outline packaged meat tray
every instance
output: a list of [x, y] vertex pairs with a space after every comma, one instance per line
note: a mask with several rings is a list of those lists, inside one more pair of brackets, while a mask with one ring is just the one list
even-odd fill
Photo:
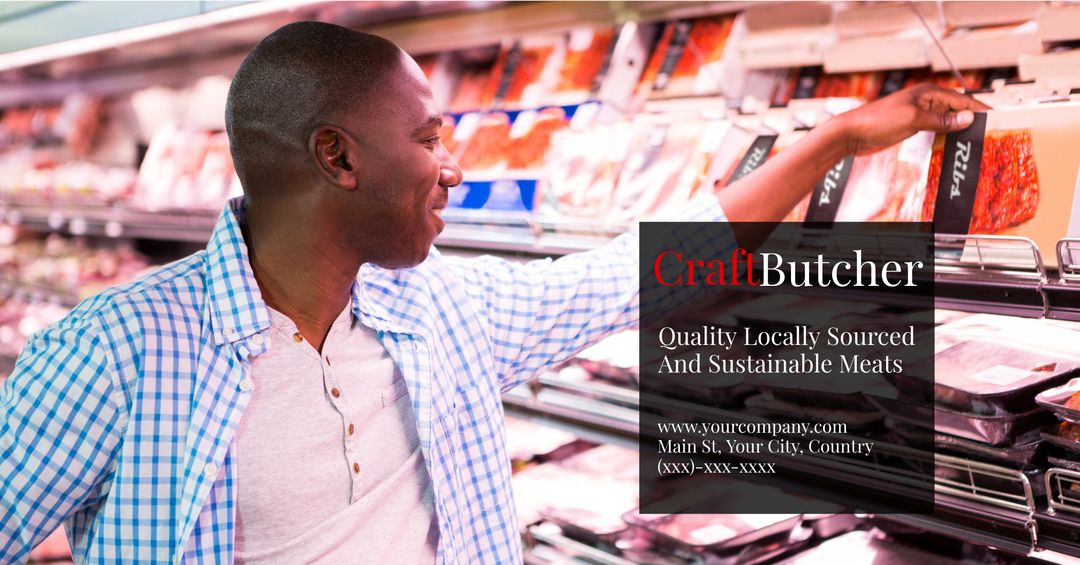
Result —
[[537, 458], [550, 456], [560, 449], [577, 441], [577, 437], [568, 432], [549, 426], [535, 424], [523, 419], [511, 417], [506, 417], [507, 450], [512, 461], [526, 462]]
[[933, 395], [939, 407], [986, 416], [1027, 413], [1037, 408], [1036, 395], [1041, 391], [1064, 383], [1074, 376], [1080, 365], [1080, 360], [1056, 353], [1049, 353], [1032, 348], [1013, 347], [998, 339], [986, 338], [959, 343], [935, 355], [932, 363], [926, 362], [913, 365], [908, 372], [893, 375], [898, 388], [910, 390], [928, 386], [930, 382], [926, 377], [933, 373]]
[[607, 69], [615, 42], [617, 27], [597, 28], [584, 27], [571, 30], [568, 35], [565, 57], [559, 73], [558, 81], [551, 96], [554, 104], [572, 104], [584, 102], [591, 97], [592, 93], [597, 91]]
[[1053, 412], [1060, 419], [1075, 424], [1080, 424], [1080, 378], [1076, 378], [1063, 385], [1048, 389], [1038, 394], [1034, 399], [1037, 403]]
[[1039, 430], [1033, 430], [1018, 437], [1014, 444], [1003, 447], [995, 447], [954, 436], [935, 432], [931, 437], [924, 431], [909, 425], [889, 419], [885, 425], [908, 443], [917, 448], [931, 448], [924, 442], [931, 438], [937, 451], [1016, 469], [1028, 468], [1040, 460], [1039, 455], [1044, 444]]
[[629, 330], [608, 337], [578, 353], [575, 357], [574, 362], [595, 376], [618, 383], [637, 386], [639, 376], [638, 372], [639, 354], [639, 335], [637, 330]]
[[657, 215], [666, 205], [688, 201], [693, 187], [677, 181], [690, 163], [695, 148], [700, 142], [704, 127], [702, 120], [672, 119], [666, 118], [641, 118], [635, 125], [634, 142], [618, 178], [607, 222], [613, 224], [626, 223]]
[[501, 108], [514, 109], [535, 107], [544, 103], [549, 93], [558, 81], [559, 69], [562, 65], [565, 53], [565, 38], [561, 36], [534, 36], [521, 39], [503, 48], [493, 68], [493, 76], [497, 77], [494, 97], [497, 104], [501, 103]]
[[1028, 237], [1036, 243], [1049, 266], [1057, 264], [1055, 250], [1058, 239], [1077, 232], [1080, 226], [1070, 224], [1070, 213], [1073, 208], [1080, 153], [1071, 149], [1080, 144], [1080, 103], [1058, 103], [996, 109], [984, 114], [977, 114], [976, 124], [963, 132], [938, 137], [935, 143], [928, 174], [922, 221], [933, 221], [936, 231], [944, 233], [1000, 234]]
[[551, 145], [541, 175], [542, 193], [544, 200], [542, 209], [547, 215], [565, 218], [587, 218], [599, 221], [609, 212], [617, 180], [628, 151], [633, 125], [628, 121], [596, 124], [584, 129], [564, 128], [554, 132], [551, 138]]
[[731, 14], [668, 22], [665, 26], [639, 82], [637, 96], [643, 98], [667, 98], [717, 93], [720, 89], [724, 49], [735, 18]]
[[[604, 445], [579, 453], [560, 462], [560, 467], [577, 477], [570, 479], [570, 496], [562, 492], [540, 508], [540, 516], [557, 524], [568, 534], [592, 541], [611, 541], [629, 527], [622, 519], [623, 515], [638, 505], [638, 455], [636, 451], [612, 445]], [[562, 482], [550, 485], [546, 492], [550, 495], [552, 490], [564, 490]]]
[[525, 469], [514, 475], [512, 480], [518, 509], [519, 523], [524, 526], [545, 518], [555, 521], [567, 531], [592, 540], [615, 535], [628, 527], [621, 521], [621, 516], [638, 505], [638, 463], [636, 451], [610, 445], [605, 445], [582, 452], [563, 460]]
[[920, 221], [921, 205], [925, 196], [925, 179], [930, 163], [931, 146], [934, 138], [930, 133], [922, 132], [894, 146], [870, 155], [855, 157], [836, 215], [836, 221]]
[[[715, 514], [680, 513], [674, 514], [641, 514], [639, 508], [624, 515], [624, 521], [649, 532], [659, 545], [676, 548], [690, 555], [729, 553], [739, 548], [762, 541], [772, 536], [787, 536], [802, 519], [800, 514]], [[681, 489], [664, 503], [674, 509], [692, 510], [703, 507], [720, 507], [733, 501], [737, 504], [742, 504], [738, 499], [759, 500], [763, 498], [775, 499], [787, 495], [775, 487], [734, 480], [725, 480], [721, 485], [712, 480], [702, 487], [709, 493], [704, 501], [702, 491]]]
[[1068, 470], [1080, 472], [1080, 450], [1076, 449], [1070, 450], [1058, 450], [1047, 454], [1047, 461], [1051, 466]]
[[887, 398], [875, 395], [867, 395], [868, 399], [881, 410], [884, 415], [896, 421], [922, 428], [929, 422], [933, 422], [934, 431], [998, 447], [1015, 444], [1017, 438], [1024, 434], [1054, 423], [1053, 415], [1040, 408], [1027, 413], [990, 416], [970, 413], [959, 412], [943, 408], [932, 409], [928, 404]]
[[869, 531], [854, 531], [826, 541], [793, 557], [778, 562], [783, 565], [835, 565], [839, 563], [872, 563], [876, 565], [905, 565], [916, 563], [923, 565], [957, 565], [961, 562], [892, 540], [879, 532]]
[[1080, 424], [1076, 424], [1071, 422], [1059, 422], [1059, 423], [1044, 430], [1041, 435], [1043, 439], [1059, 447], [1071, 452], [1076, 452], [1080, 453]]

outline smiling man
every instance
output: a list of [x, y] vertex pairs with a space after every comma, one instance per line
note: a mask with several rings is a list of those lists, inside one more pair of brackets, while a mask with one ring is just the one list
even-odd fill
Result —
[[[537, 375], [605, 336], [638, 323], [638, 239], [632, 232], [593, 252], [521, 264], [490, 257], [468, 260], [445, 258], [430, 246], [444, 225], [439, 213], [462, 172], [438, 139], [439, 113], [423, 74], [411, 58], [386, 40], [328, 24], [304, 22], [284, 26], [262, 41], [241, 64], [230, 89], [226, 120], [234, 160], [245, 194], [224, 209], [206, 250], [90, 299], [28, 343], [0, 399], [0, 562], [21, 562], [32, 546], [64, 521], [78, 563], [519, 563], [521, 558], [499, 393]], [[886, 147], [921, 129], [963, 129], [981, 104], [953, 92], [923, 86], [894, 95], [832, 120], [722, 193], [688, 203], [687, 220], [777, 221], [845, 154]]]

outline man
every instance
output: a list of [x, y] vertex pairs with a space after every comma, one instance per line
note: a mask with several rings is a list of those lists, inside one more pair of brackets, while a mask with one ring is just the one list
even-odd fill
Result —
[[[65, 520], [77, 562], [296, 563], [517, 563], [521, 559], [499, 393], [541, 372], [602, 337], [637, 323], [637, 236], [629, 233], [597, 251], [520, 265], [493, 258], [451, 260], [430, 247], [444, 225], [439, 215], [462, 172], [437, 138], [441, 117], [422, 72], [407, 55], [383, 39], [327, 24], [306, 22], [287, 25], [263, 40], [244, 61], [231, 84], [226, 115], [232, 154], [246, 194], [224, 210], [206, 250], [87, 300], [62, 321], [32, 338], [0, 396], [0, 562], [19, 562], [36, 543]], [[923, 88], [905, 91], [832, 120], [737, 184], [692, 203], [687, 219], [777, 221], [845, 154], [877, 150], [923, 129], [941, 131], [965, 128], [982, 105], [951, 91]]]

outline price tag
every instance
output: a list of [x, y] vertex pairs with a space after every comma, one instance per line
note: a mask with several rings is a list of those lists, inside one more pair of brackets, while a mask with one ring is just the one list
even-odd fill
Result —
[[1023, 379], [1032, 373], [1029, 371], [1005, 365], [996, 365], [979, 372], [970, 377], [971, 380], [997, 385], [1010, 385]]

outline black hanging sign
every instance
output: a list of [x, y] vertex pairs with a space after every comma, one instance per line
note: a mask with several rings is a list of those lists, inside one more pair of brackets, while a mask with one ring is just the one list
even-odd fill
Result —
[[975, 113], [974, 123], [964, 131], [952, 132], [946, 135], [935, 205], [933, 220], [934, 233], [967, 234], [970, 226], [978, 184], [983, 150], [987, 113]]

